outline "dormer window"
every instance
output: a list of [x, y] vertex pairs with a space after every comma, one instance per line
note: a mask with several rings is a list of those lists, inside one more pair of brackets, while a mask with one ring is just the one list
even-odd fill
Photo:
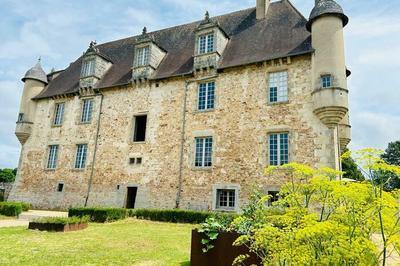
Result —
[[144, 46], [146, 47], [137, 48], [136, 53], [136, 66], [145, 66], [149, 64], [149, 60], [150, 48], [149, 46]]
[[94, 59], [90, 59], [83, 62], [81, 77], [86, 77], [94, 75], [95, 67], [95, 63]]
[[199, 50], [198, 53], [201, 54], [214, 52], [214, 34], [212, 33], [210, 34], [199, 36], [198, 43]]
[[323, 88], [327, 88], [332, 87], [332, 75], [322, 75], [321, 78], [321, 87]]

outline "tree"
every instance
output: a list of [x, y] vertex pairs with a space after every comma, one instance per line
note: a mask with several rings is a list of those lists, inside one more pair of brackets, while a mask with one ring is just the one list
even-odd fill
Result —
[[0, 182], [4, 182], [6, 183], [13, 182], [15, 181], [15, 177], [16, 175], [14, 173], [15, 170], [11, 169], [0, 169]]
[[[400, 166], [400, 141], [396, 141], [396, 142], [389, 143], [388, 147], [382, 155], [381, 158], [388, 164]], [[383, 172], [382, 175], [382, 181], [384, 184], [384, 189], [390, 191], [394, 190], [395, 189], [400, 189], [400, 177], [389, 172]]]
[[[354, 160], [351, 156], [343, 156], [342, 159], [342, 171], [344, 172], [343, 177], [344, 178], [353, 179], [359, 181], [364, 181], [365, 179], [364, 175], [362, 173], [359, 169], [358, 166]], [[350, 151], [347, 149], [346, 148], [345, 153], [347, 153]]]

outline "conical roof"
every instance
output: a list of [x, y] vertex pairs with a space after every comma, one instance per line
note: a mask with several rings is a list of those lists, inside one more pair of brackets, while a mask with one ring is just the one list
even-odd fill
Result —
[[43, 82], [44, 83], [47, 85], [48, 83], [47, 76], [42, 67], [41, 66], [40, 59], [35, 66], [28, 70], [22, 80], [24, 83], [27, 79], [31, 79]]
[[343, 26], [346, 26], [349, 20], [347, 16], [345, 15], [343, 10], [341, 6], [333, 0], [316, 0], [316, 2], [315, 6], [312, 10], [309, 19], [308, 23], [306, 24], [307, 30], [311, 32], [311, 26], [313, 22], [314, 21], [318, 18], [322, 16], [330, 15], [337, 16], [342, 19], [343, 23]]

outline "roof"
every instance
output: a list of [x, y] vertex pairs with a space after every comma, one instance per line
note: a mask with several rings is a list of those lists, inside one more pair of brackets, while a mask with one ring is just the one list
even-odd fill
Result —
[[349, 20], [347, 16], [345, 15], [343, 10], [342, 7], [333, 0], [317, 0], [315, 7], [312, 9], [309, 20], [307, 24], [307, 28], [310, 32], [311, 30], [311, 26], [313, 22], [314, 21], [318, 18], [322, 16], [331, 15], [337, 16], [342, 19], [343, 23], [343, 26], [346, 26]]
[[32, 79], [35, 80], [48, 84], [48, 81], [47, 76], [45, 72], [41, 66], [40, 61], [40, 59], [35, 66], [28, 70], [22, 79], [23, 83], [24, 82], [28, 79]]
[[[229, 41], [221, 57], [218, 68], [222, 69], [260, 62], [272, 59], [309, 53], [313, 51], [311, 44], [311, 35], [306, 29], [307, 20], [286, 0], [271, 3], [266, 18], [262, 20], [256, 20], [256, 8], [247, 9], [212, 18], [229, 37]], [[191, 74], [193, 69], [195, 42], [195, 32], [201, 21], [148, 33], [158, 46], [168, 52], [150, 79], [156, 80]], [[132, 67], [134, 56], [134, 46], [140, 35], [102, 44], [96, 46], [99, 52], [114, 63], [100, 81], [96, 84], [96, 88], [104, 88], [128, 84], [132, 77]], [[79, 79], [82, 62], [82, 55], [49, 84], [43, 92], [35, 98], [44, 98], [79, 92]]]

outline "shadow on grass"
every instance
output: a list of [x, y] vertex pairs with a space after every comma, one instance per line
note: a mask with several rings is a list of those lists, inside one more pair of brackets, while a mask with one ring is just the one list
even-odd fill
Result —
[[190, 266], [190, 261], [185, 261], [187, 262], [182, 262], [181, 261], [180, 266]]

